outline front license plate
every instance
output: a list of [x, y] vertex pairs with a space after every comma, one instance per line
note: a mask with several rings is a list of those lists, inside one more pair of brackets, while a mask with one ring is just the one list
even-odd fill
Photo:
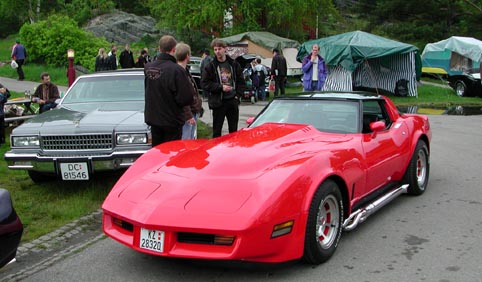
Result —
[[165, 233], [162, 231], [154, 230], [150, 230], [142, 228], [140, 230], [140, 238], [139, 247], [145, 249], [157, 252], [161, 252], [162, 254], [164, 247], [164, 239]]
[[89, 176], [87, 163], [60, 163], [60, 169], [62, 177], [62, 180], [89, 180]]

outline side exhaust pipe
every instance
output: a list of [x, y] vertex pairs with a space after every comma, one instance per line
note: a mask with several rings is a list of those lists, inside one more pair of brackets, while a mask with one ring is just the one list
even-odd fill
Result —
[[359, 223], [363, 222], [372, 214], [402, 194], [406, 193], [409, 186], [408, 184], [404, 184], [379, 198], [367, 206], [356, 211], [351, 214], [349, 218], [344, 221], [343, 226], [344, 230], [350, 231], [357, 227]]

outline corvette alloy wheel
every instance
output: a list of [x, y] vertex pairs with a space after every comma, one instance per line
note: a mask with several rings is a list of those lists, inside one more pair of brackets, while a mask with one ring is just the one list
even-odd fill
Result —
[[331, 180], [326, 180], [319, 186], [312, 199], [309, 211], [305, 234], [305, 242], [303, 259], [310, 264], [319, 264], [325, 262], [332, 256], [336, 249], [342, 232], [343, 212], [343, 203], [341, 193], [337, 184]]
[[328, 249], [332, 245], [336, 238], [339, 223], [340, 221], [339, 219], [340, 215], [339, 208], [337, 200], [333, 195], [328, 195], [320, 204], [320, 205], [317, 217], [316, 235], [318, 239], [319, 244], [322, 249]]

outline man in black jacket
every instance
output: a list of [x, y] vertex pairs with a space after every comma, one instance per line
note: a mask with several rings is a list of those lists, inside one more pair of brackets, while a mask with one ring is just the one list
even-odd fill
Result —
[[275, 48], [274, 50], [273, 48], [273, 56], [271, 70], [272, 74], [271, 75], [275, 82], [275, 87], [274, 96], [277, 97], [279, 92], [281, 96], [285, 94], [285, 86], [287, 74], [287, 65], [286, 60], [284, 56], [280, 54], [279, 50]]
[[4, 112], [4, 105], [7, 101], [10, 96], [10, 91], [6, 88], [0, 83], [0, 145], [5, 143], [5, 122], [4, 117], [5, 119]]
[[120, 55], [119, 62], [122, 68], [124, 69], [129, 68], [133, 68], [135, 65], [133, 54], [131, 50], [130, 49], [130, 45], [126, 43], [124, 51], [122, 51]]
[[183, 107], [193, 103], [192, 86], [185, 70], [181, 66], [177, 64], [174, 55], [177, 42], [174, 37], [166, 35], [159, 40], [159, 49], [160, 53], [155, 61], [146, 64], [144, 69], [145, 75], [145, 123], [151, 126], [152, 142], [153, 147], [164, 142], [181, 139], [182, 135], [182, 127], [185, 122], [185, 117]]
[[[229, 133], [237, 131], [239, 116], [239, 108], [240, 100], [246, 87], [245, 81], [243, 77], [241, 66], [233, 59], [226, 55], [226, 42], [220, 39], [214, 39], [210, 45], [214, 50], [215, 56], [211, 62], [206, 66], [202, 73], [201, 84], [205, 92], [209, 93], [208, 102], [209, 106], [213, 111], [213, 138], [221, 136], [224, 121], [227, 117]], [[216, 105], [211, 101], [218, 99], [219, 103]]]

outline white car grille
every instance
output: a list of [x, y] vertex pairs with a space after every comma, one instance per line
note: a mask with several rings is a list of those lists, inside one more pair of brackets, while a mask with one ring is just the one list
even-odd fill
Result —
[[71, 135], [49, 136], [42, 136], [41, 141], [41, 146], [43, 150], [98, 150], [113, 149], [113, 139], [112, 134], [90, 134], [88, 135]]

